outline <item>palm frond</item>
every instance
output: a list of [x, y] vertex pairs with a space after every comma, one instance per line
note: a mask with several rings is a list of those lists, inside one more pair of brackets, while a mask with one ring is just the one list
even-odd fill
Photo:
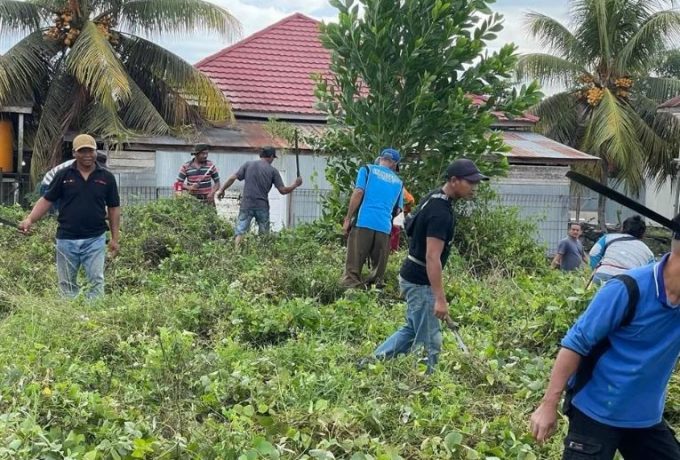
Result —
[[[160, 104], [158, 99], [150, 98], [170, 125], [183, 124], [190, 120], [184, 117], [193, 118], [192, 112], [210, 121], [232, 120], [233, 116], [229, 102], [212, 81], [194, 67], [173, 53], [149, 41], [139, 37], [121, 34], [121, 43], [119, 50], [123, 64], [129, 74], [146, 94], [150, 95], [149, 89], [163, 99], [164, 108]], [[164, 89], [157, 93], [153, 90], [153, 86]]]
[[7, 38], [34, 32], [40, 29], [42, 21], [49, 16], [49, 12], [35, 4], [19, 0], [0, 0], [0, 39]]
[[680, 79], [670, 78], [647, 77], [639, 80], [636, 84], [636, 93], [640, 92], [650, 99], [654, 100], [658, 104], [680, 95]]
[[584, 51], [580, 42], [567, 27], [558, 21], [546, 15], [532, 11], [525, 15], [525, 23], [529, 32], [547, 51], [555, 53], [561, 57], [573, 61], [582, 62], [585, 56]]
[[657, 181], [657, 185], [664, 183], [674, 172], [672, 161], [677, 155], [680, 150], [680, 121], [671, 113], [658, 112], [656, 101], [639, 95], [634, 101], [635, 109], [649, 129], [641, 137], [641, 142], [646, 153], [646, 174]]
[[226, 10], [214, 4], [201, 0], [131, 0], [123, 3], [120, 13], [121, 22], [120, 29], [131, 34], [140, 34], [156, 36], [166, 34], [189, 35], [198, 31], [207, 32], [215, 32], [230, 40], [240, 35], [241, 31], [240, 22]]
[[638, 127], [639, 118], [628, 104], [618, 100], [614, 94], [607, 88], [605, 88], [602, 100], [593, 111], [585, 133], [583, 150], [597, 155], [616, 167], [620, 174], [620, 179], [625, 183], [627, 191], [638, 192], [643, 184], [644, 155], [638, 134]]
[[608, 17], [610, 12], [608, 6], [609, 6], [607, 0], [593, 0], [593, 12], [595, 15], [595, 19], [597, 23], [597, 30], [599, 38], [599, 47], [601, 56], [606, 62], [610, 62], [611, 58], [611, 49], [609, 23]]
[[50, 69], [50, 60], [61, 49], [52, 42], [44, 40], [41, 31], [32, 33], [12, 47], [5, 55], [0, 56], [0, 106], [9, 101], [32, 101], [32, 91], [46, 79]]
[[148, 134], [161, 135], [169, 133], [170, 129], [163, 117], [140, 87], [130, 77], [129, 84], [132, 92], [132, 96], [129, 100], [121, 109], [119, 113], [124, 124], [131, 129], [139, 131]]
[[632, 70], [641, 71], [648, 71], [653, 63], [655, 57], [666, 48], [667, 37], [680, 35], [680, 11], [673, 11], [668, 10], [656, 12], [644, 22], [621, 50], [617, 54], [615, 65], [618, 72], [623, 74]]
[[34, 141], [31, 168], [31, 177], [34, 183], [46, 171], [57, 163], [60, 158], [63, 137], [74, 119], [82, 110], [87, 101], [87, 91], [70, 75], [61, 69], [57, 69], [56, 75], [52, 81], [40, 112], [40, 118]]
[[83, 112], [78, 119], [78, 123], [81, 131], [94, 134], [101, 138], [114, 141], [114, 143], [118, 143], [125, 142], [132, 133], [125, 125], [123, 121], [116, 112], [106, 105], [98, 101], [91, 101], [85, 108]]
[[524, 81], [538, 80], [545, 84], [562, 84], [570, 87], [578, 76], [589, 73], [583, 67], [566, 59], [548, 54], [535, 53], [520, 56], [515, 69], [518, 79]]
[[97, 28], [93, 22], [87, 21], [67, 57], [67, 69], [87, 90], [91, 96], [101, 103], [106, 105], [110, 110], [117, 111], [119, 104], [127, 101], [130, 96], [130, 89], [126, 72], [114, 51], [106, 38]]
[[536, 127], [540, 132], [557, 141], [569, 146], [576, 147], [581, 143], [580, 114], [581, 110], [577, 96], [577, 94], [570, 92], [562, 92], [546, 98], [531, 109], [531, 112], [540, 118], [540, 120]]

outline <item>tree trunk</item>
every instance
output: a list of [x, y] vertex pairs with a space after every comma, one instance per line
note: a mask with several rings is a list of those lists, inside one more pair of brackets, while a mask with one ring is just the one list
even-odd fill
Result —
[[[606, 198], [604, 195], [600, 194], [598, 198], [598, 223], [601, 231], [606, 232], [607, 229], [606, 224]], [[606, 160], [601, 160], [601, 174], [600, 181], [604, 186], [608, 186], [608, 168]]]

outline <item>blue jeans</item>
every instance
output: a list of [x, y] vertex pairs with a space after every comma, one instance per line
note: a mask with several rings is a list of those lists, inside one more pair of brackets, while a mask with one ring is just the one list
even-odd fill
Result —
[[103, 295], [104, 291], [104, 267], [106, 251], [106, 244], [105, 233], [97, 237], [76, 240], [56, 239], [56, 257], [59, 288], [64, 296], [71, 298], [78, 296], [80, 289], [77, 283], [77, 276], [80, 266], [84, 269], [89, 286], [86, 296], [92, 298]]
[[411, 283], [400, 277], [399, 281], [401, 293], [405, 296], [407, 304], [406, 323], [374, 351], [375, 357], [379, 359], [388, 359], [400, 354], [404, 354], [412, 351], [421, 344], [427, 353], [428, 374], [433, 371], [438, 359], [442, 344], [442, 337], [439, 321], [434, 314], [434, 297], [430, 286]]
[[269, 208], [254, 208], [252, 209], [239, 210], [237, 225], [235, 231], [235, 236], [243, 235], [249, 230], [252, 219], [255, 218], [258, 225], [259, 234], [265, 234], [270, 232], [270, 215]]

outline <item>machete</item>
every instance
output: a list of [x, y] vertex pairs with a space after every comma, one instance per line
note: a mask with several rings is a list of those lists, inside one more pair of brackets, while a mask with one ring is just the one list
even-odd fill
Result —
[[459, 347], [464, 354], [468, 354], [469, 350], [458, 331], [458, 325], [451, 318], [447, 316], [447, 317], [444, 321], [447, 327], [453, 334]]
[[573, 171], [568, 171], [566, 177], [628, 208], [633, 210], [655, 222], [662, 225], [676, 233], [680, 234], [680, 223], [676, 223], [626, 196], [604, 185], [589, 177]]
[[300, 174], [299, 153], [298, 131], [297, 128], [296, 130], [295, 128], [295, 132], [294, 145], [295, 151], [296, 165], [297, 173], [296, 177], [301, 177]]

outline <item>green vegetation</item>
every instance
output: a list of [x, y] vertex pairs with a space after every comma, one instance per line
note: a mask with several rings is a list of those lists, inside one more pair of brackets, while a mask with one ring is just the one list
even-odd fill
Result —
[[[396, 293], [396, 273], [404, 253], [391, 257], [386, 292], [342, 292], [337, 286], [345, 255], [338, 239], [317, 226], [302, 227], [266, 241], [246, 240], [242, 253], [233, 253], [231, 226], [218, 220], [209, 209], [185, 198], [125, 209], [121, 256], [107, 265], [107, 297], [89, 304], [81, 298], [71, 302], [57, 298], [53, 256], [54, 221], [43, 222], [30, 237], [0, 226], [0, 256], [4, 262], [0, 280], [0, 459], [290, 459], [311, 458], [392, 459], [557, 458], [561, 443], [558, 435], [548, 446], [536, 447], [527, 435], [527, 417], [540, 398], [559, 338], [585, 305], [584, 279], [547, 270], [540, 249], [523, 241], [531, 228], [507, 210], [486, 209], [484, 221], [477, 217], [462, 219], [459, 233], [475, 230], [462, 256], [452, 256], [446, 279], [452, 312], [472, 353], [462, 356], [448, 332], [440, 367], [429, 377], [414, 355], [356, 370], [355, 364], [401, 323], [405, 306]], [[500, 246], [482, 251], [502, 231], [505, 250], [491, 265], [478, 265]], [[680, 422], [680, 404], [673, 384], [668, 409], [671, 422]], [[23, 211], [2, 207], [0, 214], [6, 218], [18, 218]], [[504, 222], [501, 231], [491, 223]]]
[[[507, 45], [491, 53], [486, 46], [502, 28], [502, 17], [489, 9], [490, 0], [387, 2], [375, 0], [332, 0], [331, 4], [338, 10], [338, 21], [322, 25], [322, 42], [331, 53], [331, 75], [327, 81], [319, 76], [317, 90], [320, 108], [327, 114], [330, 128], [319, 146], [330, 158], [326, 174], [334, 189], [328, 198], [326, 213], [336, 217], [346, 205], [345, 191], [350, 190], [359, 164], [372, 163], [384, 147], [394, 147], [400, 151], [405, 162], [400, 173], [409, 191], [418, 197], [431, 190], [451, 160], [464, 156], [474, 160], [487, 175], [503, 174], [507, 168], [507, 159], [498, 153], [508, 150], [499, 133], [489, 131], [497, 111], [518, 115], [542, 98], [536, 83], [513, 89], [510, 81], [517, 58], [515, 45]], [[359, 14], [359, 5], [363, 6], [363, 14]]]

